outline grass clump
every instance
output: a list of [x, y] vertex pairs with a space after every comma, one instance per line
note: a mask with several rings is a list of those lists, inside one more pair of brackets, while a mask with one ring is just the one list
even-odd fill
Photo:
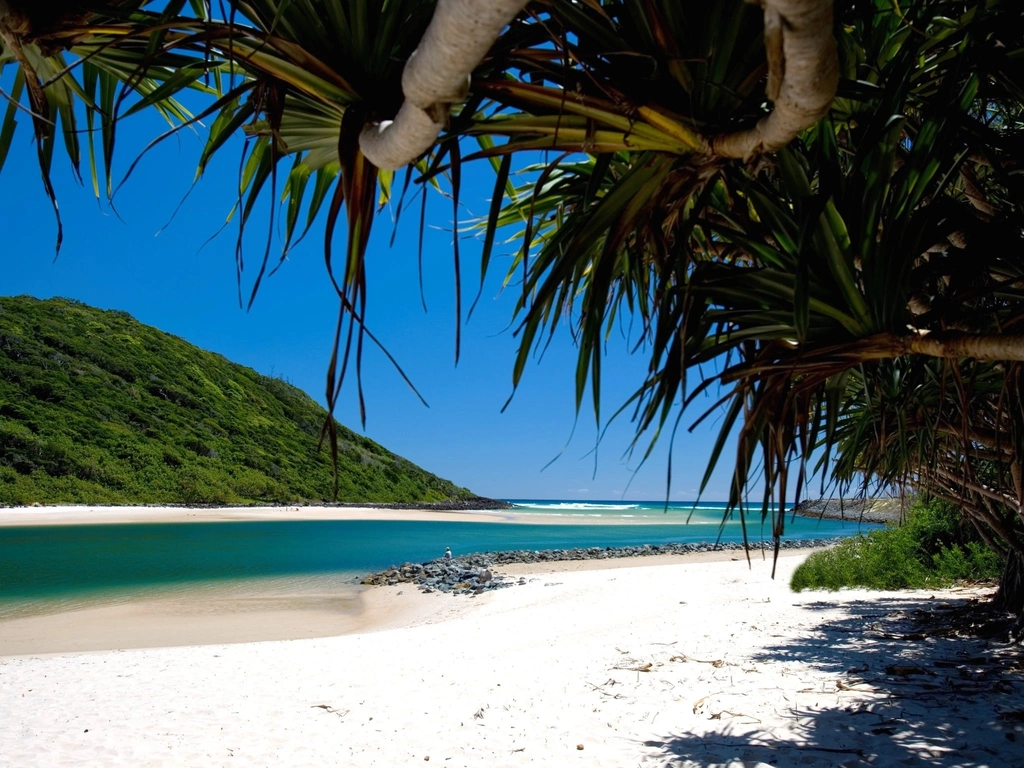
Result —
[[1000, 557], [982, 542], [970, 524], [954, 505], [935, 499], [918, 501], [909, 511], [903, 524], [851, 538], [828, 550], [813, 554], [794, 572], [790, 587], [795, 591], [810, 589], [838, 590], [845, 587], [861, 587], [883, 590], [943, 587], [958, 581], [998, 578], [1002, 566]]

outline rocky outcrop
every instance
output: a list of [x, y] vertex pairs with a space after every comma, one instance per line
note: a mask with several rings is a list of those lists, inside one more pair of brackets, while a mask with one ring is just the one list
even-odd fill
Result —
[[806, 500], [792, 509], [793, 513], [806, 517], [834, 519], [873, 523], [900, 523], [905, 512], [916, 501], [912, 496], [902, 498], [885, 497], [862, 499], [858, 498]]
[[[517, 550], [463, 556], [449, 560], [441, 559], [420, 563], [408, 562], [365, 577], [360, 583], [367, 585], [396, 585], [410, 583], [416, 585], [424, 592], [440, 592], [474, 596], [483, 592], [526, 583], [522, 578], [516, 580], [494, 572], [493, 567], [515, 563], [538, 563], [575, 560], [597, 560], [617, 558], [718, 551], [743, 551], [742, 543], [684, 543], [678, 544], [561, 549], [537, 551]], [[782, 549], [820, 548], [837, 544], [841, 538], [784, 541], [780, 545]], [[767, 542], [764, 550], [770, 553], [773, 547]], [[752, 546], [751, 550], [760, 551], [760, 547]]]

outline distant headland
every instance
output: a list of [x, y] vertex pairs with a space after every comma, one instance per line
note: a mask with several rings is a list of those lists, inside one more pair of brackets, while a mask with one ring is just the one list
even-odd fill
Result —
[[897, 497], [821, 499], [802, 501], [792, 509], [793, 513], [807, 517], [818, 517], [875, 523], [900, 523], [904, 513], [913, 503], [914, 497], [908, 496], [902, 499]]
[[337, 477], [328, 442], [319, 440], [328, 413], [305, 393], [279, 378], [269, 377], [137, 321], [125, 312], [100, 310], [72, 300], [0, 296], [0, 506], [43, 504], [238, 506], [348, 502], [453, 509], [499, 509], [503, 503], [479, 499], [471, 491], [435, 475], [341, 425], [337, 424]]

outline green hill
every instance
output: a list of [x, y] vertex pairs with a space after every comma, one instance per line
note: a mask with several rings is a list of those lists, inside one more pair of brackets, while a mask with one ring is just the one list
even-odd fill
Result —
[[[333, 468], [327, 447], [317, 450], [318, 434], [327, 413], [302, 391], [278, 379], [268, 377], [139, 322], [124, 312], [99, 310], [71, 300], [44, 300], [0, 297], [0, 504], [63, 503], [139, 504], [144, 503], [284, 503], [333, 499]], [[472, 497], [470, 492], [423, 470], [368, 439], [339, 426], [339, 502], [428, 502]]]

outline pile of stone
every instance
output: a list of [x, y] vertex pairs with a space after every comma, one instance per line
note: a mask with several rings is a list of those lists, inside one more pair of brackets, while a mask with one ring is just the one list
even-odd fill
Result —
[[454, 559], [430, 561], [422, 564], [408, 563], [365, 577], [360, 583], [372, 585], [394, 585], [411, 583], [417, 586], [424, 592], [443, 592], [458, 595], [473, 595], [513, 585], [515, 582], [492, 572], [489, 559], [482, 554]]
[[[447, 560], [442, 559], [421, 563], [406, 563], [366, 577], [360, 583], [370, 585], [385, 585], [414, 584], [424, 592], [439, 592], [472, 596], [487, 591], [525, 583], [524, 579], [514, 580], [493, 572], [493, 567], [513, 563], [533, 563], [578, 560], [587, 560], [717, 551], [743, 551], [742, 543], [672, 543], [674, 544], [615, 547], [599, 547], [547, 550], [540, 551], [518, 550], [470, 555]], [[839, 538], [803, 540], [782, 540], [781, 549], [814, 548], [831, 546], [840, 542]], [[770, 555], [773, 551], [771, 543], [766, 542], [763, 550]], [[752, 544], [751, 552], [760, 552], [762, 547]]]
[[[518, 550], [486, 554], [493, 564], [522, 563], [531, 563], [555, 561], [604, 559], [719, 551], [743, 551], [743, 543], [668, 543], [670, 544], [615, 547], [601, 547], [546, 550], [542, 551]], [[782, 540], [781, 549], [793, 549], [827, 547], [838, 543], [843, 539], [837, 538], [828, 539]], [[761, 551], [762, 547], [759, 543], [751, 542], [750, 551]], [[762, 548], [769, 553], [774, 550], [771, 542], [766, 542]]]

